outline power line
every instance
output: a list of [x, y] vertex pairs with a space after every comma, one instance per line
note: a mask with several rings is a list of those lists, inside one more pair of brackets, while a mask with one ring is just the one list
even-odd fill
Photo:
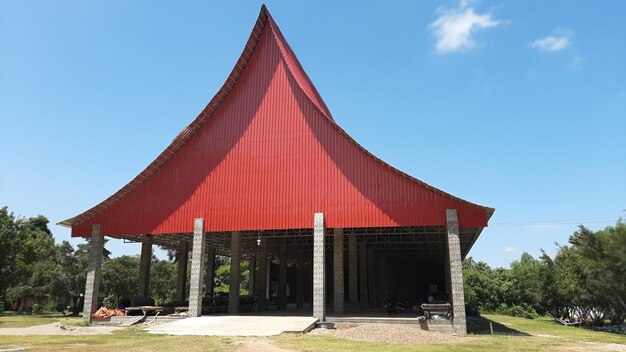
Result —
[[552, 225], [576, 225], [586, 223], [592, 223], [605, 222], [608, 220], [616, 220], [621, 217], [618, 214], [617, 216], [605, 217], [586, 218], [572, 219], [550, 220], [540, 221], [526, 221], [516, 222], [494, 223], [488, 225], [491, 226], [497, 226], [502, 227], [509, 226], [513, 227], [516, 226], [529, 226]]

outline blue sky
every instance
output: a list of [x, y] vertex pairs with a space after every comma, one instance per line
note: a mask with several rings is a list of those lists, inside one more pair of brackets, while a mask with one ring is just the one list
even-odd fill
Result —
[[[362, 145], [391, 164], [428, 183], [460, 197], [498, 209], [469, 255], [495, 266], [506, 266], [525, 250], [536, 256], [541, 248], [554, 252], [554, 241], [563, 244], [581, 222], [596, 230], [614, 223], [626, 208], [626, 1], [507, 1], [402, 1], [365, 4], [361, 1], [317, 1], [304, 4], [292, 1], [268, 1], [267, 6], [340, 125]], [[165, 148], [183, 127], [192, 121], [223, 83], [242, 49], [259, 12], [261, 2], [59, 1], [28, 1], [6, 0], [0, 2], [0, 204], [23, 216], [45, 215], [54, 223], [80, 213], [109, 196], [135, 176]], [[114, 255], [139, 253], [140, 246], [109, 241]], [[69, 239], [69, 228], [50, 226], [58, 241]]]

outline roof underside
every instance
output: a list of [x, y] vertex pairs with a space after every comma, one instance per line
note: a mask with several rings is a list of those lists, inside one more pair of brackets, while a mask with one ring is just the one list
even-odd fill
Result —
[[457, 208], [460, 227], [483, 228], [494, 209], [467, 202], [428, 185], [388, 165], [361, 147], [336, 124], [326, 106], [264, 5], [242, 54], [224, 85], [198, 117], [139, 175], [111, 197], [84, 213], [59, 224], [72, 227], [72, 236], [88, 236], [93, 224], [100, 224], [103, 235], [132, 235], [188, 233], [193, 231], [193, 218], [204, 218], [205, 232], [299, 229], [311, 228], [314, 212], [324, 212], [327, 228], [357, 228], [380, 227], [445, 226], [445, 209]]
[[[343, 229], [344, 236], [352, 236], [357, 237], [357, 242], [366, 244], [368, 250], [385, 257], [392, 262], [397, 263], [444, 262], [447, 246], [447, 230], [445, 226], [419, 226], [417, 227], [365, 228]], [[279, 257], [282, 247], [286, 245], [290, 258], [300, 257], [307, 258], [311, 256], [313, 245], [313, 228], [306, 229], [245, 231], [240, 233], [240, 249], [243, 257], [251, 259], [259, 254], [259, 239], [265, 243], [270, 257]], [[193, 235], [188, 233], [152, 236], [151, 242], [162, 247], [172, 249], [179, 249], [181, 242], [186, 242], [191, 249]], [[213, 245], [218, 255], [231, 256], [231, 243], [230, 238], [231, 232], [210, 232], [207, 237], [207, 243]], [[465, 258], [483, 229], [467, 227], [460, 230], [460, 246], [462, 258]], [[130, 242], [141, 242], [145, 235], [114, 235], [110, 237]], [[334, 236], [332, 229], [326, 229], [325, 247], [327, 251], [332, 253]], [[344, 246], [348, 246], [349, 241], [344, 240]]]

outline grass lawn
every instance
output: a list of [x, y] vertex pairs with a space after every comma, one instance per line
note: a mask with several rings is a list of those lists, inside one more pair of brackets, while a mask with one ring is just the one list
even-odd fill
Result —
[[0, 336], [0, 351], [18, 347], [28, 347], [27, 351], [120, 351], [227, 351], [235, 349], [231, 338], [184, 336], [170, 336], [149, 334], [137, 328], [127, 328], [109, 335], [84, 335], [62, 336]]
[[76, 317], [64, 316], [60, 314], [30, 315], [18, 315], [9, 312], [0, 314], [0, 328], [28, 327], [29, 326], [47, 324], [55, 322], [61, 322], [66, 325], [80, 326], [84, 326], [86, 325], [80, 317]]
[[[626, 351], [626, 336], [562, 326], [552, 322], [547, 318], [531, 320], [497, 315], [488, 315], [481, 319], [474, 320], [469, 328], [477, 334], [468, 336], [453, 344], [418, 344], [408, 345], [374, 342], [352, 341], [314, 334], [286, 334], [269, 338], [243, 338], [151, 335], [141, 330], [142, 326], [126, 328], [109, 335], [35, 336], [0, 336], [0, 352], [16, 346], [28, 347], [32, 351], [67, 350], [82, 351], [119, 351], [123, 349], [131, 351], [223, 351], [236, 350], [243, 347], [253, 350], [258, 345], [257, 351], [271, 351], [272, 346], [286, 350], [303, 351], [433, 351], [568, 351]], [[65, 318], [61, 316], [24, 316], [0, 315], [0, 327], [16, 327], [50, 323], [60, 321], [66, 324], [80, 324], [80, 318]], [[497, 335], [488, 335], [490, 320]]]

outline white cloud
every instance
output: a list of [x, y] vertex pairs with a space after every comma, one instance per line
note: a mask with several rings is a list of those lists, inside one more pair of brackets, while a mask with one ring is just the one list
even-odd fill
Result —
[[504, 252], [511, 253], [515, 252], [518, 250], [514, 247], [509, 246], [504, 248]]
[[491, 13], [480, 14], [475, 12], [471, 6], [474, 1], [468, 0], [461, 0], [458, 8], [452, 9], [440, 8], [437, 10], [438, 16], [428, 27], [434, 34], [437, 40], [435, 45], [435, 49], [438, 54], [444, 54], [459, 51], [465, 51], [471, 49], [477, 45], [471, 35], [477, 30], [499, 26], [503, 21], [493, 19]]
[[530, 46], [538, 49], [544, 52], [554, 52], [559, 51], [568, 47], [573, 44], [571, 38], [573, 36], [573, 32], [571, 30], [562, 28], [557, 28], [552, 34], [536, 40], [531, 43]]

